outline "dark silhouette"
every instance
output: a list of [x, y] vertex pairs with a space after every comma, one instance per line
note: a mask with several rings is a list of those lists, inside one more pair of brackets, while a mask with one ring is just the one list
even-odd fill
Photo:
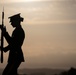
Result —
[[11, 25], [16, 29], [13, 31], [12, 36], [9, 36], [8, 31], [7, 33], [6, 28], [3, 28], [3, 35], [8, 43], [8, 46], [4, 47], [3, 50], [5, 52], [9, 51], [9, 54], [8, 63], [2, 74], [3, 75], [18, 75], [17, 70], [19, 66], [21, 63], [21, 62], [25, 62], [24, 61], [23, 53], [21, 47], [23, 43], [25, 36], [24, 30], [23, 30], [21, 26], [21, 21], [22, 23], [23, 19], [24, 18], [20, 17], [20, 13], [15, 15], [14, 15], [10, 17], [9, 17]]
[[65, 71], [59, 74], [60, 75], [76, 75], [76, 69], [72, 67], [67, 71]]

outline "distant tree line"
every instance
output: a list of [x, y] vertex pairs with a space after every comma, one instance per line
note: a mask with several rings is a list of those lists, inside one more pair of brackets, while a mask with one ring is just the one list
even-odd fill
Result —
[[[67, 71], [61, 72], [59, 75], [76, 75], [76, 69], [72, 67]], [[59, 74], [56, 74], [54, 75], [58, 75]]]

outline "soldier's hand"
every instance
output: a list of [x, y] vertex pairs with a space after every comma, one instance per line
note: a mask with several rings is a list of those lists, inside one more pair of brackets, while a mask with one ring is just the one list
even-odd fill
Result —
[[0, 25], [0, 29], [2, 29], [2, 25]]
[[0, 29], [4, 31], [5, 33], [6, 31], [6, 27], [1, 25], [0, 24]]
[[3, 30], [3, 34], [7, 33], [6, 32], [6, 27], [4, 26], [2, 30]]
[[3, 51], [6, 52], [7, 52], [6, 48], [3, 48]]

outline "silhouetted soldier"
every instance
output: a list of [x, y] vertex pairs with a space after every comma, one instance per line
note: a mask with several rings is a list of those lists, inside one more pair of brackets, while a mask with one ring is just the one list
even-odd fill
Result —
[[3, 35], [8, 43], [8, 47], [7, 45], [3, 50], [5, 52], [9, 51], [9, 54], [8, 63], [5, 69], [4, 70], [2, 75], [17, 75], [17, 70], [19, 66], [21, 63], [21, 62], [25, 62], [24, 61], [23, 53], [21, 47], [23, 43], [25, 36], [25, 34], [21, 26], [21, 21], [22, 23], [23, 19], [24, 18], [20, 17], [20, 14], [15, 14], [17, 15], [14, 15], [10, 17], [9, 18], [12, 26], [15, 27], [15, 30], [14, 30], [12, 35], [11, 38], [6, 30], [6, 28], [3, 28]]

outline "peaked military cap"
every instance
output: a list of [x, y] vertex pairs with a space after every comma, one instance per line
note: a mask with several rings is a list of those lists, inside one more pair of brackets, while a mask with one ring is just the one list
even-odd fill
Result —
[[10, 19], [10, 23], [12, 21], [23, 21], [24, 17], [23, 19], [20, 15], [20, 13], [9, 17], [8, 18]]

